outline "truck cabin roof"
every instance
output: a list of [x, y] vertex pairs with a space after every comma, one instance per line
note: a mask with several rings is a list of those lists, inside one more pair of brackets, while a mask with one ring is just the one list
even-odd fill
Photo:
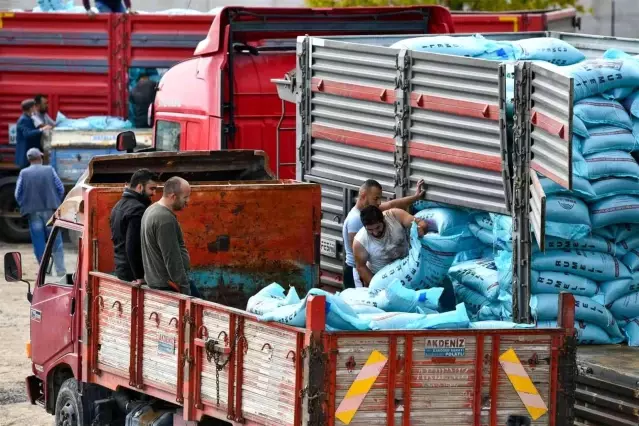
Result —
[[275, 177], [268, 165], [268, 157], [265, 152], [254, 150], [227, 150], [219, 151], [157, 152], [107, 155], [92, 158], [86, 171], [80, 178], [73, 189], [69, 192], [49, 223], [50, 226], [55, 218], [78, 224], [83, 224], [84, 212], [82, 187], [119, 187], [128, 182], [135, 171], [145, 168], [157, 173], [161, 183], [174, 176], [179, 176], [194, 184], [207, 184], [244, 181], [276, 181]]

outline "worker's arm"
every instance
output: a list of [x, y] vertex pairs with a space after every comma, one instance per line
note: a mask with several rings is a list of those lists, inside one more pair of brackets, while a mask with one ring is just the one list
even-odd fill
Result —
[[418, 227], [418, 234], [421, 238], [428, 230], [427, 224], [425, 221], [416, 218], [405, 211], [400, 209], [392, 209], [391, 214], [402, 224], [404, 228], [409, 229], [413, 223], [417, 223]]
[[144, 272], [141, 245], [141, 222], [142, 216], [137, 216], [137, 215], [130, 218], [126, 234], [125, 245], [127, 258], [132, 271], [133, 272], [134, 280], [144, 280]]
[[406, 210], [415, 202], [423, 198], [425, 191], [424, 189], [425, 185], [423, 180], [419, 180], [417, 184], [417, 188], [414, 195], [405, 197], [398, 199], [385, 202], [380, 205], [380, 210], [385, 211], [390, 209], [395, 208]]
[[45, 113], [45, 123], [43, 124], [51, 126], [53, 129], [56, 125], [56, 122], [49, 115]]
[[353, 250], [355, 261], [356, 269], [358, 273], [364, 287], [368, 287], [374, 275], [367, 265], [369, 255], [365, 248], [356, 240], [353, 244]]
[[179, 286], [181, 294], [190, 295], [190, 288], [183, 261], [181, 248], [176, 236], [178, 232], [177, 226], [177, 222], [166, 222], [161, 225], [157, 231], [158, 242], [163, 258], [165, 266], [166, 267], [171, 281]]
[[90, 0], [83, 0], [83, 5], [86, 11], [90, 11], [91, 9]]
[[20, 173], [17, 181], [14, 195], [17, 202], [19, 206], [22, 206], [23, 200], [23, 186], [22, 173]]
[[64, 186], [61, 180], [52, 166], [51, 168], [53, 175], [54, 182], [58, 195], [60, 203], [61, 202], [63, 201], [64, 197]]
[[130, 12], [132, 8], [131, 3], [131, 1], [129, 0], [124, 0], [125, 7], [127, 10], [127, 12]]

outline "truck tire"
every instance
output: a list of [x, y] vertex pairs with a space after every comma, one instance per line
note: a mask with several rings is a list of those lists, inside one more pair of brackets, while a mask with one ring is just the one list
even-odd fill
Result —
[[[17, 219], [13, 218], [0, 217], [0, 228], [2, 235], [7, 241], [15, 243], [26, 243], [30, 242], [30, 236], [27, 219], [21, 218]], [[8, 184], [0, 187], [0, 211], [14, 212], [19, 209], [14, 197], [14, 192], [15, 186], [12, 184]]]
[[84, 422], [84, 413], [82, 399], [78, 390], [78, 381], [74, 378], [68, 379], [62, 384], [58, 393], [55, 405], [55, 426], [84, 426], [89, 424]]

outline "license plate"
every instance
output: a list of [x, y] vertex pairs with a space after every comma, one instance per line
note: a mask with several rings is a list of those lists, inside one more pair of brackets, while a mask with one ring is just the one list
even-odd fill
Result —
[[334, 258], [337, 258], [337, 244], [335, 240], [327, 239], [322, 238], [320, 244], [320, 252], [322, 255]]

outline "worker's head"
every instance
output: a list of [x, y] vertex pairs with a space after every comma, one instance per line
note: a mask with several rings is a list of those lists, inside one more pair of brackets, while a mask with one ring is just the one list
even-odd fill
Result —
[[369, 235], [379, 239], [384, 233], [385, 229], [385, 223], [383, 213], [377, 206], [371, 205], [361, 210], [360, 214], [360, 218]]
[[46, 113], [48, 110], [48, 99], [45, 95], [41, 94], [38, 94], [34, 96], [34, 100], [36, 105], [37, 110], [41, 113]]
[[43, 153], [37, 148], [32, 148], [27, 151], [26, 155], [28, 160], [30, 164], [42, 164], [43, 158]]
[[149, 80], [150, 76], [148, 74], [144, 73], [141, 73], [138, 78], [138, 82], [146, 81]]
[[145, 196], [151, 198], [155, 195], [158, 185], [157, 183], [158, 179], [157, 175], [153, 172], [147, 169], [140, 169], [133, 174], [130, 180], [129, 184], [129, 188], [140, 194]]
[[380, 207], [382, 200], [382, 187], [376, 180], [368, 179], [360, 188], [359, 193], [359, 197], [358, 202], [362, 208], [370, 206], [375, 206]]
[[172, 177], [165, 182], [163, 190], [163, 197], [165, 204], [175, 211], [181, 210], [187, 206], [191, 192], [190, 184], [185, 179], [178, 177]]
[[30, 116], [31, 115], [35, 112], [36, 104], [35, 106], [35, 101], [32, 99], [24, 99], [21, 104], [21, 108], [23, 113]]

